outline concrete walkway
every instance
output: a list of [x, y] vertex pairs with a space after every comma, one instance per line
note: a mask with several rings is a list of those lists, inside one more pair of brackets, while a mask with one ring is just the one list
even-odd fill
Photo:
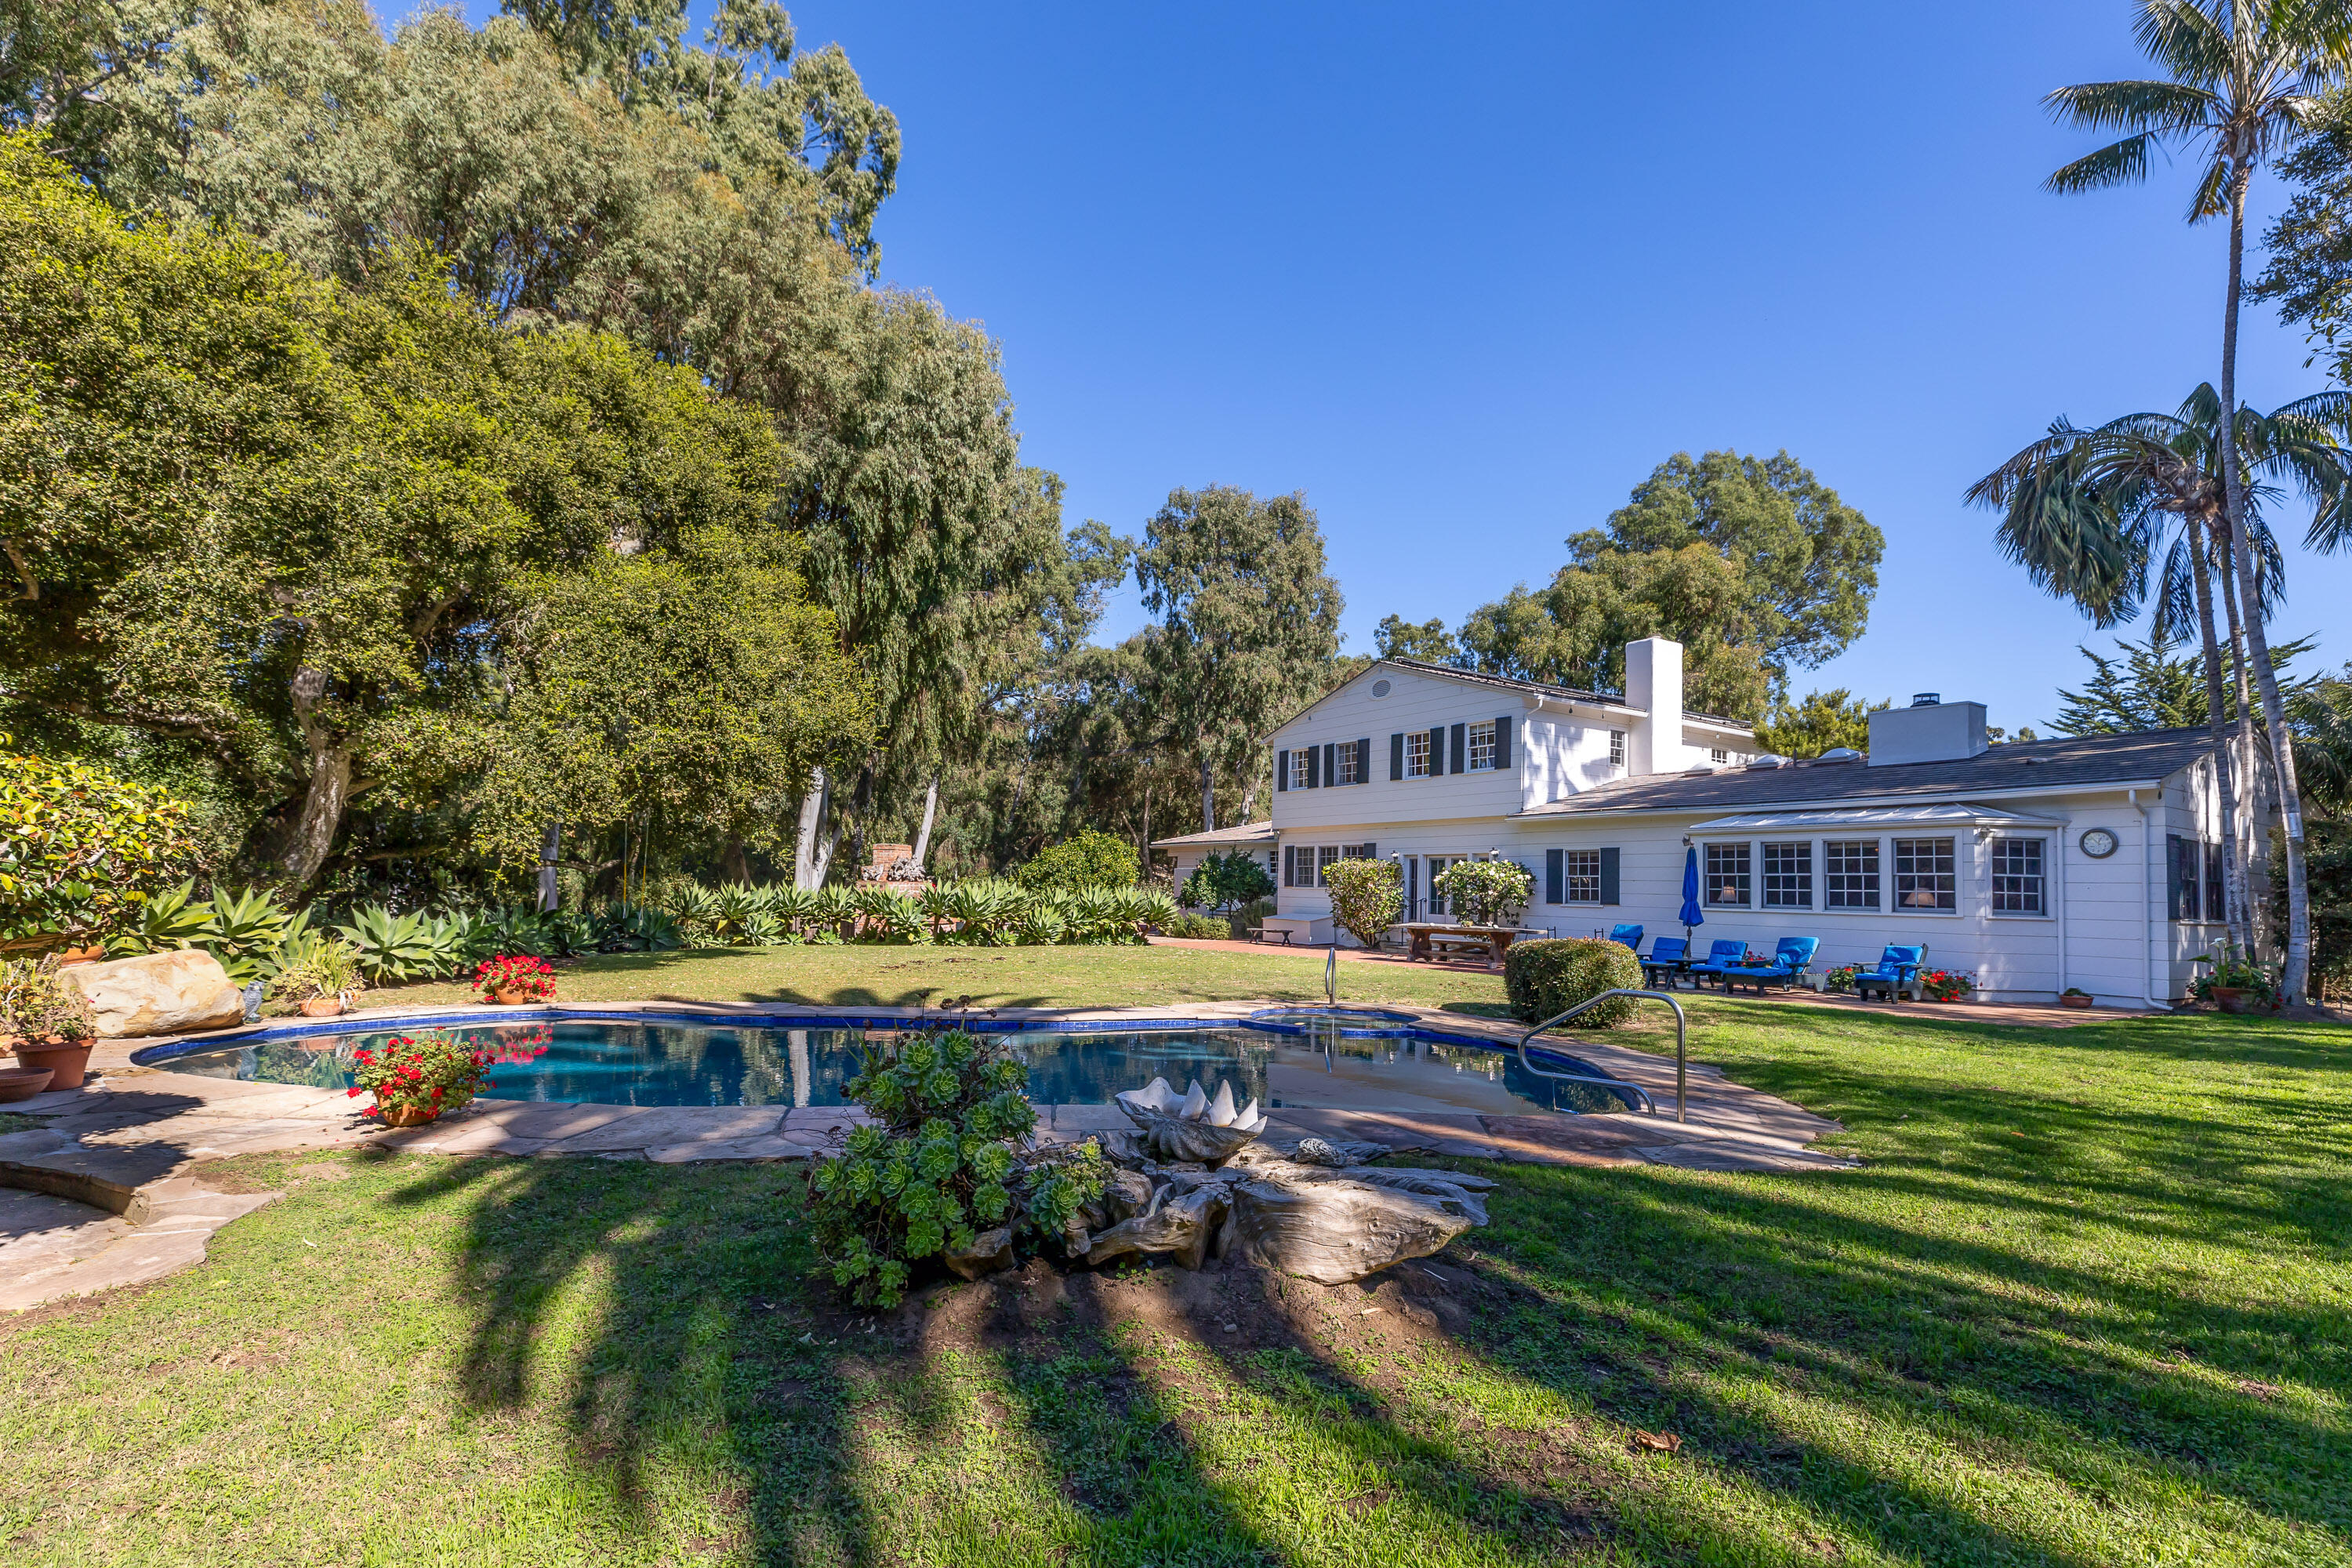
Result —
[[[220, 1193], [203, 1183], [205, 1165], [241, 1155], [375, 1145], [422, 1154], [627, 1158], [664, 1164], [807, 1160], [835, 1152], [864, 1114], [854, 1107], [645, 1107], [486, 1100], [425, 1127], [386, 1131], [358, 1113], [360, 1102], [339, 1090], [213, 1078], [132, 1063], [131, 1056], [165, 1041], [102, 1042], [88, 1085], [7, 1107], [40, 1120], [38, 1129], [0, 1136], [0, 1185], [47, 1197], [0, 1211], [0, 1310], [148, 1280], [200, 1260], [210, 1232], [278, 1194]], [[1282, 1109], [1269, 1111], [1269, 1140], [1319, 1136], [1496, 1160], [1596, 1166], [1664, 1165], [1719, 1172], [1828, 1171], [1852, 1164], [1807, 1146], [1840, 1124], [1723, 1079], [1719, 1069], [1694, 1063], [1688, 1069], [1687, 1121], [1675, 1121], [1673, 1060], [1603, 1042], [1582, 1038], [1560, 1043], [1599, 1070], [1648, 1089], [1663, 1114], [1500, 1114], [1409, 1094], [1386, 1094], [1382, 1109]], [[1039, 1105], [1039, 1139], [1063, 1142], [1131, 1124], [1114, 1105]], [[1503, 1046], [1509, 1026], [1434, 1010], [1398, 1007], [1433, 1028]], [[1167, 1020], [1171, 1008], [1078, 1013], [999, 1011], [1003, 1020]], [[353, 1027], [479, 1012], [478, 1008], [362, 1010], [347, 1019]], [[814, 1023], [844, 1016], [917, 1024], [913, 1009], [791, 1009]], [[720, 1022], [777, 1009], [664, 1004], [658, 1012]], [[1181, 1010], [1185, 1018], [1235, 1022], [1266, 1003], [1197, 1005]], [[643, 1012], [639, 1005], [562, 1008], [563, 1016]], [[513, 1022], [543, 1021], [554, 1015], [518, 1008]], [[230, 1045], [250, 1029], [196, 1037]]]

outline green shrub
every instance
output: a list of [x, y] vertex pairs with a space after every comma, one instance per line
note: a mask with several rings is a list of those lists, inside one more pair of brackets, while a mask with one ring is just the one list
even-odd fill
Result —
[[[1020, 1219], [1018, 1145], [1034, 1131], [1034, 1111], [1024, 1095], [1027, 1072], [1004, 1038], [950, 1028], [868, 1047], [863, 1068], [845, 1089], [877, 1119], [853, 1131], [840, 1158], [817, 1163], [811, 1173], [812, 1233], [824, 1272], [860, 1305], [893, 1306], [902, 1298], [916, 1263], [971, 1244], [978, 1232]], [[1071, 1195], [1056, 1188], [1057, 1205]], [[1078, 1196], [1070, 1212], [1091, 1196]]]
[[1327, 867], [1324, 873], [1335, 920], [1366, 948], [1376, 948], [1388, 929], [1397, 921], [1403, 910], [1402, 868], [1396, 862], [1367, 858], [1346, 858]]
[[1230, 936], [1230, 924], [1227, 920], [1213, 916], [1187, 913], [1180, 913], [1163, 928], [1163, 934], [1171, 937], [1196, 940], [1223, 940]]
[[[1505, 965], [1506, 991], [1518, 1018], [1530, 1024], [1547, 1019], [1586, 999], [1611, 989], [1639, 989], [1642, 984], [1641, 965], [1631, 949], [1619, 942], [1590, 938], [1517, 942], [1507, 951]], [[1580, 1026], [1610, 1027], [1633, 1015], [1633, 1003], [1621, 997], [1597, 1006], [1576, 1020]]]
[[1120, 837], [1094, 829], [1086, 829], [1070, 838], [1048, 847], [1016, 870], [1013, 879], [1026, 889], [1073, 892], [1087, 889], [1129, 889], [1141, 880], [1141, 866], [1134, 847]]
[[1180, 897], [1182, 903], [1198, 908], [1226, 910], [1261, 899], [1272, 899], [1277, 888], [1264, 864], [1255, 855], [1238, 850], [1208, 856], [1186, 880]]
[[58, 1039], [71, 1041], [93, 1037], [95, 1031], [90, 1005], [79, 988], [60, 976], [58, 957], [53, 954], [37, 961], [27, 959], [0, 960], [0, 1036], [20, 1037], [34, 1040]]
[[1533, 892], [1533, 874], [1513, 862], [1502, 860], [1465, 860], [1449, 867], [1433, 879], [1433, 889], [1448, 902], [1458, 921], [1473, 925], [1502, 925], [1513, 923]]
[[159, 790], [123, 780], [80, 763], [0, 753], [0, 947], [47, 948], [84, 943], [134, 921], [143, 901], [193, 871], [197, 851], [185, 826], [189, 806]]
[[217, 887], [209, 899], [197, 900], [193, 881], [152, 895], [136, 906], [134, 921], [112, 933], [105, 946], [110, 956], [123, 956], [200, 947], [216, 958], [234, 984], [243, 986], [277, 972], [280, 950], [308, 931], [309, 911], [290, 911], [269, 891], [249, 888], [236, 893]]

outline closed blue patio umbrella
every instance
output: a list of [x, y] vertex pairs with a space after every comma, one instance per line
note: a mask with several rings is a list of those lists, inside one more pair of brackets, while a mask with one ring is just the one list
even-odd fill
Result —
[[1693, 927], [1705, 922], [1699, 900], [1699, 870], [1697, 847], [1694, 845], [1686, 847], [1686, 859], [1682, 889], [1682, 904], [1679, 915], [1680, 921], [1685, 925], [1686, 941]]

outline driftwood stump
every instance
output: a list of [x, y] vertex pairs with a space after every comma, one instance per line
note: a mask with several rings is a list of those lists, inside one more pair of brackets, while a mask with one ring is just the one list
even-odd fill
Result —
[[1238, 1245], [1244, 1258], [1325, 1285], [1346, 1284], [1402, 1261], [1434, 1254], [1465, 1231], [1485, 1222], [1483, 1207], [1475, 1215], [1461, 1205], [1425, 1194], [1339, 1178], [1333, 1172], [1329, 1180], [1257, 1179], [1237, 1183], [1234, 1188]]

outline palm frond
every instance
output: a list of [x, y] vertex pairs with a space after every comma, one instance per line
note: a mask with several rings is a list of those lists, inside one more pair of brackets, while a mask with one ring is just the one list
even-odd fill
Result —
[[2157, 132], [2147, 132], [2117, 142], [2063, 165], [2045, 179], [2044, 188], [2053, 194], [2071, 195], [2142, 182], [2147, 175], [2150, 148], [2157, 142]]
[[2043, 105], [2060, 121], [2090, 131], [2126, 130], [2177, 134], [2210, 124], [2221, 100], [2217, 95], [2204, 88], [2163, 80], [2126, 80], [2083, 84], [2060, 88], [2045, 95]]
[[2226, 0], [2211, 10], [2193, 0], [2143, 0], [2141, 14], [2134, 27], [2135, 37], [2143, 52], [2166, 66], [2177, 81], [2210, 88], [2231, 80], [2241, 61], [2242, 42], [2234, 26], [2225, 26], [2216, 12], [2225, 6], [2233, 12], [2239, 8]]

